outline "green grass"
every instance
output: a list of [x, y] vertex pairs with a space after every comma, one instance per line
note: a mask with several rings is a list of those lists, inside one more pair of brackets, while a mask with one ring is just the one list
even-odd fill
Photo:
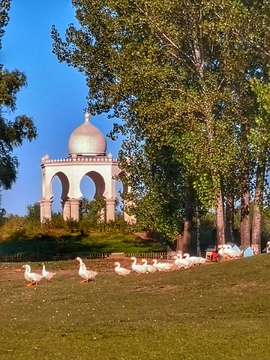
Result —
[[65, 221], [60, 217], [56, 218], [53, 217], [51, 221], [42, 224], [38, 221], [30, 221], [25, 217], [11, 216], [0, 224], [0, 258], [3, 256], [20, 256], [29, 260], [36, 258], [37, 261], [49, 260], [54, 256], [63, 256], [73, 258], [76, 256], [86, 256], [92, 253], [107, 253], [116, 252], [133, 253], [162, 252], [166, 251], [166, 245], [159, 242], [138, 239], [132, 234], [138, 231], [137, 227], [131, 226], [123, 221], [104, 223], [93, 223], [83, 220], [78, 222], [73, 220]]
[[[270, 359], [270, 350], [268, 343], [270, 339], [269, 290], [268, 276], [270, 267], [270, 256], [266, 254], [250, 258], [215, 264], [211, 264], [187, 270], [178, 270], [168, 273], [158, 273], [138, 277], [133, 273], [126, 279], [119, 279], [113, 271], [113, 260], [106, 263], [102, 260], [88, 261], [87, 265], [99, 272], [94, 283], [80, 284], [75, 262], [48, 263], [47, 267], [54, 270], [58, 273], [53, 283], [42, 282], [36, 287], [27, 287], [22, 273], [15, 271], [20, 268], [20, 264], [0, 264], [0, 293], [1, 299], [0, 318], [0, 345], [1, 359], [93, 359], [97, 360], [110, 359], [164, 359], [168, 360], [185, 359]], [[33, 271], [37, 269], [38, 264], [32, 264]]]
[[79, 256], [87, 255], [90, 253], [101, 253], [122, 252], [126, 253], [159, 252], [166, 251], [166, 245], [156, 242], [137, 239], [131, 234], [123, 234], [115, 232], [103, 232], [90, 235], [75, 234], [52, 236], [44, 236], [32, 238], [27, 238], [19, 237], [0, 242], [0, 257], [4, 255], [11, 255], [20, 254], [27, 257], [37, 256], [40, 261], [58, 255], [67, 255], [72, 258]]

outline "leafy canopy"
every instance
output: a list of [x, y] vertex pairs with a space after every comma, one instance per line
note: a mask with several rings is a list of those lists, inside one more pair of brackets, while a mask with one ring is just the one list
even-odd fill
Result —
[[[93, 115], [107, 112], [110, 118], [122, 118], [123, 125], [115, 124], [111, 136], [115, 137], [120, 132], [127, 137], [119, 155], [120, 165], [127, 174], [126, 181], [132, 188], [134, 196], [128, 203], [133, 205], [133, 211], [143, 211], [148, 208], [150, 213], [154, 214], [154, 225], [169, 223], [174, 232], [178, 225], [172, 219], [182, 219], [184, 204], [188, 199], [191, 183], [197, 199], [197, 203], [207, 209], [214, 205], [221, 188], [230, 193], [240, 190], [242, 172], [249, 171], [256, 155], [247, 144], [250, 128], [256, 127], [256, 100], [252, 92], [249, 78], [257, 76], [256, 69], [263, 68], [267, 58], [267, 36], [263, 30], [269, 20], [264, 1], [209, 0], [205, 2], [170, 0], [133, 1], [127, 0], [73, 0], [72, 4], [76, 9], [76, 17], [82, 27], [77, 30], [71, 23], [63, 41], [54, 26], [52, 30], [53, 50], [60, 61], [64, 61], [85, 74], [88, 87], [88, 108]], [[167, 226], [160, 225], [161, 230], [168, 234]], [[178, 170], [177, 174], [171, 174], [171, 166]], [[139, 208], [140, 200], [144, 206]]]

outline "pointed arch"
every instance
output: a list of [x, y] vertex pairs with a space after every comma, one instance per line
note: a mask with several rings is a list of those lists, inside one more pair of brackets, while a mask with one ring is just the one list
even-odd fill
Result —
[[[90, 171], [83, 175], [88, 177], [94, 182], [95, 186], [95, 191], [94, 198], [96, 198], [98, 196], [103, 196], [105, 191], [105, 181], [102, 175], [95, 171]], [[82, 179], [81, 180], [82, 182]]]
[[[70, 186], [69, 180], [67, 176], [62, 172], [58, 171], [60, 172], [55, 173], [51, 180], [51, 188], [52, 189], [53, 178], [58, 177], [60, 181], [62, 186], [62, 190], [61, 199], [64, 201], [68, 199], [68, 194]], [[53, 191], [51, 190], [52, 194], [52, 198], [53, 196]]]

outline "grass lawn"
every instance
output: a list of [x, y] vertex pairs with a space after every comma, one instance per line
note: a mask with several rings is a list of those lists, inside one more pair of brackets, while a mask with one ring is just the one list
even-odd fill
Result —
[[[0, 263], [0, 297], [1, 301], [0, 314], [0, 359], [37, 359], [41, 360], [64, 359], [126, 360], [139, 359], [164, 359], [168, 360], [187, 359], [260, 359], [270, 359], [270, 318], [268, 301], [270, 288], [268, 277], [270, 266], [270, 255], [264, 254], [252, 258], [220, 263], [213, 263], [194, 268], [150, 275], [137, 276], [132, 272], [128, 278], [119, 279], [114, 271], [113, 260], [88, 260], [86, 266], [98, 272], [95, 282], [81, 285], [76, 262], [46, 263], [46, 268], [57, 273], [52, 284], [42, 280], [37, 286], [27, 287], [19, 264]], [[32, 271], [41, 272], [37, 263], [32, 263]], [[130, 268], [132, 262], [127, 258], [124, 265]]]
[[57, 255], [70, 257], [72, 259], [78, 256], [86, 256], [92, 253], [109, 253], [113, 252], [136, 253], [161, 252], [165, 252], [167, 248], [166, 244], [152, 241], [139, 239], [131, 234], [122, 234], [118, 232], [94, 233], [90, 235], [71, 234], [65, 235], [60, 233], [58, 236], [44, 236], [32, 238], [24, 237], [23, 236], [10, 239], [4, 241], [0, 239], [0, 256], [20, 254], [28, 259], [34, 256], [38, 261], [42, 261], [45, 259], [49, 259]]

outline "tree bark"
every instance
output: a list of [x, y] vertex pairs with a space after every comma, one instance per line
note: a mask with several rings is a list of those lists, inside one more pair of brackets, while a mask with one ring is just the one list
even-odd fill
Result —
[[191, 221], [189, 221], [185, 219], [183, 223], [183, 229], [181, 233], [182, 234], [177, 235], [177, 242], [176, 251], [183, 254], [185, 253], [189, 253], [190, 251], [191, 230]]
[[197, 212], [196, 216], [197, 214], [196, 225], [197, 225], [196, 228], [197, 232], [196, 230], [196, 238], [197, 256], [201, 256], [200, 239], [201, 220], [199, 212], [199, 209], [197, 205]]
[[191, 206], [190, 206], [188, 202], [186, 202], [185, 207], [185, 217], [183, 227], [183, 234], [182, 238], [183, 242], [183, 246], [182, 249], [183, 253], [189, 253], [190, 251], [191, 233], [192, 212]]
[[250, 196], [249, 187], [248, 174], [244, 175], [243, 183], [241, 197], [241, 210], [240, 229], [241, 245], [245, 246], [249, 246], [250, 244], [250, 234], [249, 213], [249, 208]]
[[228, 196], [226, 202], [226, 221], [225, 234], [225, 238], [226, 242], [234, 242], [234, 231], [233, 233], [234, 227], [234, 200], [233, 196]]
[[216, 221], [217, 245], [221, 245], [225, 244], [224, 222], [224, 218], [223, 201], [221, 189], [218, 194], [217, 200], [216, 213]]
[[260, 254], [261, 252], [261, 225], [262, 219], [261, 212], [259, 207], [261, 203], [263, 192], [264, 176], [265, 172], [263, 167], [262, 166], [258, 166], [257, 171], [257, 175], [255, 192], [254, 199], [253, 217], [252, 226], [252, 244], [251, 246], [255, 254]]

